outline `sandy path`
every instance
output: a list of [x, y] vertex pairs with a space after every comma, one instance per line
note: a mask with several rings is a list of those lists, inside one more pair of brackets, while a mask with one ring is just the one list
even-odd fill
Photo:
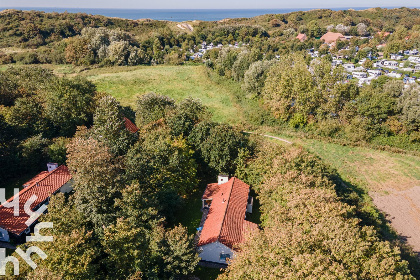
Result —
[[269, 135], [261, 134], [253, 132], [242, 131], [244, 132], [242, 133], [253, 134], [258, 135], [269, 138], [274, 139], [285, 142], [289, 144], [293, 144], [293, 143], [285, 139]]
[[412, 246], [414, 251], [418, 254], [420, 254], [420, 186], [416, 186], [409, 189], [401, 191], [391, 191], [388, 195], [383, 195], [376, 193], [371, 193], [374, 203], [380, 210], [388, 214], [387, 218], [391, 223], [392, 227], [400, 234], [402, 238], [406, 239], [408, 244]]

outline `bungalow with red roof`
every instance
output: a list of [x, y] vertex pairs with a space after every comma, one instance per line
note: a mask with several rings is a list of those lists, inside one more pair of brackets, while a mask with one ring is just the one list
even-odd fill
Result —
[[218, 179], [218, 183], [209, 184], [206, 189], [202, 197], [204, 223], [199, 234], [198, 246], [199, 256], [203, 261], [226, 264], [228, 259], [234, 258], [236, 246], [244, 241], [245, 236], [247, 232], [258, 228], [257, 224], [245, 220], [246, 216], [246, 212], [252, 212], [252, 198], [249, 194], [250, 190], [250, 186], [235, 177], [229, 179], [227, 175], [221, 175]]
[[[67, 193], [72, 190], [71, 182], [72, 176], [66, 166], [62, 165], [58, 167], [58, 164], [52, 163], [47, 164], [48, 170], [40, 173], [23, 185], [23, 189], [8, 200], [10, 207], [6, 207], [4, 204], [0, 205], [0, 241], [10, 242], [10, 235], [16, 238], [19, 238], [30, 233], [31, 227], [37, 222], [37, 218], [31, 225], [27, 226], [27, 221], [31, 218], [25, 209], [25, 204], [30, 203], [29, 208], [33, 213], [43, 205], [48, 205], [50, 196], [58, 192]], [[18, 201], [18, 215], [15, 217], [15, 207], [10, 205], [17, 201]], [[34, 197], [35, 199], [31, 204], [30, 202]]]
[[323, 35], [320, 39], [324, 41], [325, 43], [330, 44], [334, 43], [338, 40], [346, 40], [345, 36], [340, 33], [328, 32], [327, 33]]
[[299, 42], [305, 42], [303, 41], [307, 40], [307, 38], [306, 34], [300, 33], [302, 34], [298, 34], [296, 38], [297, 39], [301, 41]]

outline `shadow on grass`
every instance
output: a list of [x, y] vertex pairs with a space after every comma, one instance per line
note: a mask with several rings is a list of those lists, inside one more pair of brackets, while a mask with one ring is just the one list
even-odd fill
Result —
[[198, 277], [201, 280], [214, 280], [224, 271], [218, 268], [202, 267], [204, 266], [197, 265], [197, 266], [194, 272], [194, 276]]
[[336, 185], [336, 193], [343, 202], [356, 207], [356, 215], [360, 220], [360, 226], [373, 226], [379, 234], [382, 239], [390, 242], [390, 243], [399, 247], [401, 251], [401, 257], [408, 262], [411, 273], [416, 279], [420, 279], [420, 254], [413, 251], [411, 247], [407, 243], [406, 237], [397, 234], [390, 225], [390, 220], [388, 220], [386, 214], [376, 208], [371, 198], [366, 190], [343, 180], [338, 174], [333, 179]]

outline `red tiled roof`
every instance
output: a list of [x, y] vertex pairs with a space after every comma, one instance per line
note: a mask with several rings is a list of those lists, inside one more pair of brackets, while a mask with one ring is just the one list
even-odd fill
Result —
[[198, 244], [198, 246], [201, 246], [218, 241], [231, 248], [236, 244], [241, 243], [243, 240], [246, 228], [256, 228], [257, 225], [247, 221], [245, 221], [245, 215], [249, 191], [249, 186], [237, 178], [232, 178], [227, 182], [220, 185], [216, 189], [215, 184], [209, 184], [203, 196], [203, 199], [212, 198], [212, 200], [206, 220], [203, 226]]
[[25, 187], [27, 187], [41, 180], [47, 176], [48, 176], [49, 172], [47, 171], [43, 171], [37, 175], [33, 178], [27, 182], [22, 185]]
[[220, 190], [219, 184], [217, 183], [210, 183], [212, 184], [208, 184], [204, 193], [202, 197], [202, 199], [212, 199], [215, 194]]
[[128, 119], [129, 118], [124, 117], [124, 120], [126, 129], [132, 133], [136, 133], [139, 129], [133, 122]]
[[306, 40], [307, 38], [306, 34], [300, 33], [302, 34], [298, 34], [296, 38], [297, 39], [298, 39], [302, 42]]
[[391, 34], [390, 32], [379, 32], [381, 31], [377, 32], [380, 36], [385, 37]]
[[320, 39], [325, 41], [325, 43], [329, 43], [327, 44], [337, 41], [338, 39], [342, 40], [345, 39], [344, 35], [340, 34], [342, 33], [327, 32], [327, 33], [323, 35]]
[[[19, 235], [28, 228], [25, 222], [29, 219], [29, 215], [25, 213], [24, 208], [25, 203], [35, 194], [37, 198], [31, 206], [32, 211], [37, 206], [57, 191], [72, 178], [71, 174], [66, 166], [63, 165], [50, 172], [42, 172], [29, 181], [30, 185], [19, 192], [19, 216], [14, 216], [14, 207], [7, 208], [0, 204], [0, 227], [14, 234]], [[10, 202], [14, 200], [14, 196], [7, 201]]]

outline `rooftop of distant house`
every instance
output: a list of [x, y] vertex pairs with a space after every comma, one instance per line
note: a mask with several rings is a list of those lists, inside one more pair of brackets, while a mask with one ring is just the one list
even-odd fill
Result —
[[306, 40], [307, 38], [306, 34], [301, 33], [297, 35], [296, 39], [298, 39], [302, 42]]
[[249, 194], [250, 186], [236, 178], [232, 178], [225, 183], [221, 184], [216, 183], [208, 185], [202, 198], [212, 200], [207, 217], [204, 223], [198, 244], [198, 246], [201, 246], [218, 241], [223, 244], [231, 248], [244, 241], [244, 235], [249, 230], [255, 229], [259, 226], [251, 222], [245, 220], [245, 215]]
[[326, 41], [324, 42], [329, 44], [337, 41], [338, 40], [345, 40], [345, 36], [342, 34], [341, 33], [327, 32], [327, 33], [323, 35], [320, 39]]

